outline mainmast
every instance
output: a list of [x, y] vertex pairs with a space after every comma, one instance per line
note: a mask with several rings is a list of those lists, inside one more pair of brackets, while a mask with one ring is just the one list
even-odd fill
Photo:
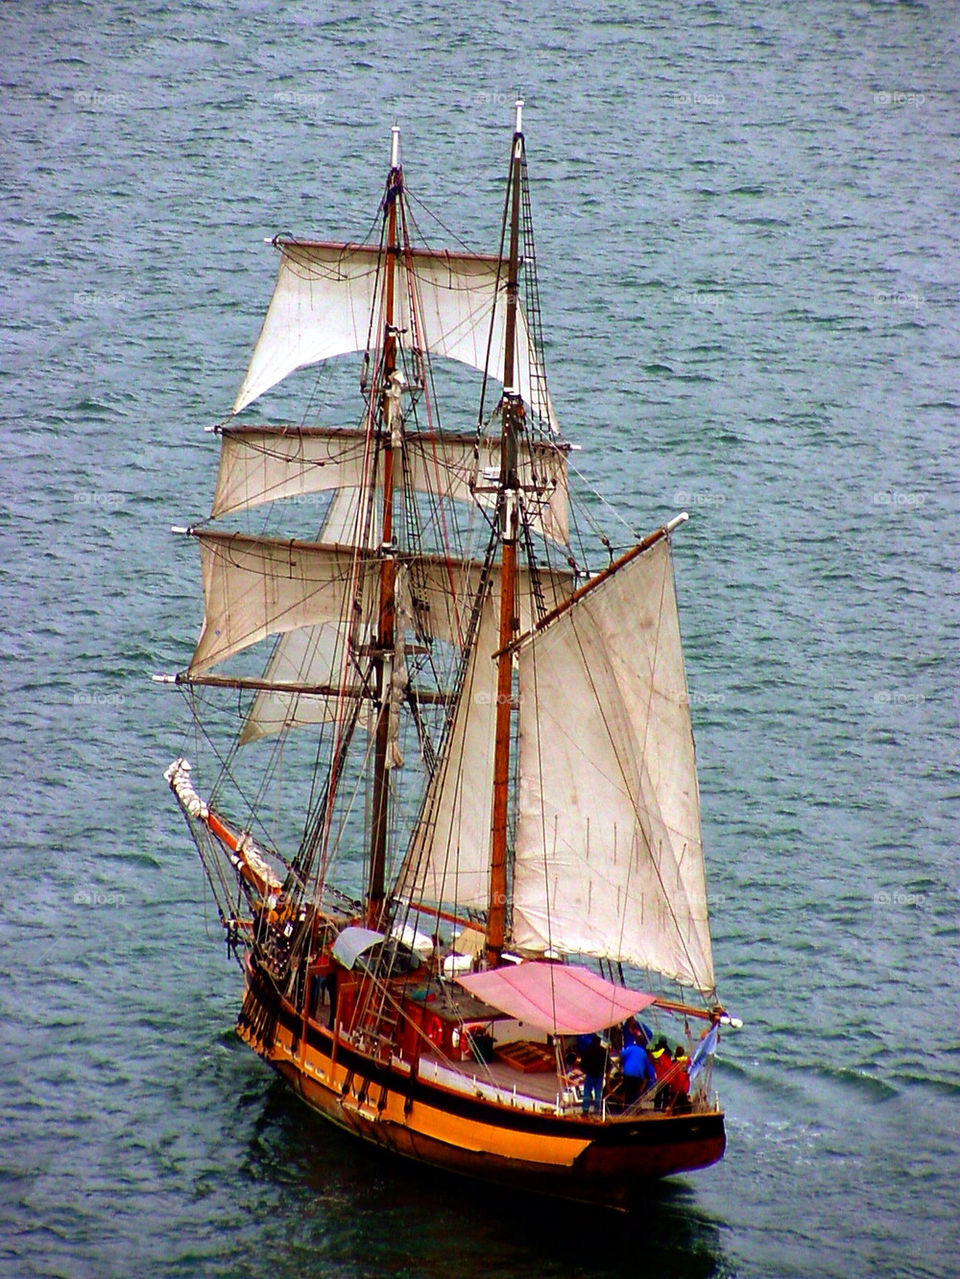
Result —
[[385, 198], [387, 220], [383, 355], [381, 386], [381, 444], [383, 460], [383, 497], [379, 609], [374, 667], [379, 696], [379, 707], [375, 734], [372, 824], [366, 920], [368, 927], [379, 928], [383, 911], [388, 824], [390, 698], [395, 650], [395, 602], [396, 560], [392, 526], [394, 487], [394, 452], [402, 446], [399, 379], [395, 377], [397, 366], [397, 344], [394, 318], [396, 276], [399, 253], [397, 230], [398, 202], [404, 189], [399, 151], [399, 125], [392, 127], [391, 162]]
[[511, 645], [519, 630], [515, 600], [516, 578], [516, 553], [519, 513], [517, 462], [518, 436], [522, 428], [524, 408], [516, 381], [515, 359], [519, 284], [519, 240], [523, 152], [522, 115], [523, 99], [516, 100], [516, 121], [512, 144], [509, 186], [510, 231], [505, 328], [499, 508], [502, 544], [497, 701], [494, 766], [490, 884], [487, 932], [487, 959], [491, 967], [499, 964], [505, 937], [507, 886], [507, 846], [513, 658]]

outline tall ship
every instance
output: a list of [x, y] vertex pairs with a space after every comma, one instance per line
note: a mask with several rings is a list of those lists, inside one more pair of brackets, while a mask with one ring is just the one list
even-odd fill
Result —
[[[704, 1167], [722, 1158], [726, 1134], [710, 1076], [721, 1026], [732, 1022], [717, 998], [708, 916], [696, 764], [670, 548], [684, 512], [647, 535], [610, 538], [596, 520], [602, 504], [571, 502], [572, 453], [548, 393], [521, 102], [517, 102], [498, 253], [430, 247], [416, 222], [425, 207], [405, 186], [398, 127], [373, 232], [361, 243], [275, 237], [279, 277], [233, 411], [217, 425], [219, 466], [210, 518], [180, 531], [198, 544], [205, 606], [200, 638], [186, 671], [156, 678], [179, 686], [191, 708], [190, 747], [164, 773], [194, 839], [244, 986], [236, 1032], [311, 1108], [362, 1139], [416, 1161], [528, 1192], [625, 1209], [651, 1180]], [[297, 424], [248, 406], [304, 369], [316, 380]], [[322, 421], [316, 388], [348, 368], [353, 404]]]

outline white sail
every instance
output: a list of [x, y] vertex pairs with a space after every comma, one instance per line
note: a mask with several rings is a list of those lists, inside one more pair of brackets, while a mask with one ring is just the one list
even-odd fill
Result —
[[[479, 561], [462, 561], [435, 555], [406, 557], [410, 567], [409, 579], [410, 609], [421, 635], [443, 640], [462, 647], [466, 640], [471, 611], [481, 588], [482, 566]], [[537, 572], [538, 584], [548, 610], [562, 602], [572, 590], [572, 574], [567, 570], [541, 568]], [[533, 625], [532, 574], [526, 564], [516, 568], [516, 598], [521, 629]], [[500, 565], [494, 565], [490, 572], [492, 594], [499, 608]], [[489, 650], [490, 657], [496, 648], [495, 644]]]
[[427, 819], [417, 830], [408, 860], [417, 896], [425, 902], [454, 904], [462, 908], [486, 908], [489, 894], [489, 848], [497, 688], [497, 667], [491, 656], [497, 645], [498, 619], [490, 598], [484, 604], [477, 642], [471, 653], [449, 744], [432, 777], [425, 808]]
[[[289, 499], [302, 500], [310, 495], [334, 489], [357, 490], [370, 470], [366, 432], [359, 430], [256, 426], [224, 427], [219, 471], [211, 518], [217, 518], [270, 501]], [[439, 499], [475, 500], [486, 506], [495, 505], [501, 446], [498, 438], [412, 432], [404, 438], [404, 464], [396, 482], [416, 491], [435, 494]], [[566, 454], [554, 444], [523, 440], [519, 444], [517, 470], [532, 528], [563, 545], [569, 540]], [[353, 530], [344, 529], [341, 538], [324, 531], [325, 540], [354, 542]]]
[[[415, 835], [407, 863], [417, 896], [424, 901], [485, 909], [489, 902], [490, 878], [490, 832], [494, 760], [494, 738], [497, 707], [497, 666], [493, 656], [499, 646], [499, 574], [495, 575], [483, 611], [475, 645], [470, 658], [450, 740], [433, 776], [425, 812], [426, 819]], [[567, 598], [574, 586], [569, 572], [540, 573], [541, 586], [549, 607]], [[518, 570], [519, 625], [527, 631], [536, 621], [526, 567]]]
[[[421, 433], [407, 435], [404, 440], [405, 466], [402, 483], [418, 491], [435, 493], [438, 497], [466, 501], [472, 499], [487, 507], [494, 507], [497, 499], [497, 478], [500, 468], [501, 444], [499, 437], [456, 436]], [[526, 436], [517, 442], [517, 474], [531, 529], [564, 546], [569, 540], [567, 466], [566, 451], [554, 444], [530, 440]]]
[[[279, 635], [264, 675], [265, 681], [274, 682], [286, 680], [313, 686], [336, 686], [342, 670], [343, 648], [349, 628], [337, 623], [327, 623], [318, 626], [297, 628]], [[335, 717], [338, 698], [321, 694], [284, 692], [274, 689], [263, 689], [253, 698], [245, 719], [239, 743], [245, 745], [288, 728], [318, 724]], [[358, 488], [339, 488], [333, 494], [323, 526], [322, 536], [325, 543], [353, 545], [359, 540], [358, 520], [362, 490]], [[375, 501], [368, 522], [366, 545], [372, 547], [378, 545], [380, 534], [379, 509]], [[355, 642], [362, 645], [369, 641], [370, 627], [360, 626]], [[359, 721], [360, 728], [370, 729], [373, 717], [362, 709]]]
[[558, 950], [621, 960], [652, 970], [708, 994], [714, 989], [694, 752], [669, 543], [665, 537], [583, 591], [571, 606], [521, 644], [519, 658], [520, 790], [513, 901], [513, 942], [521, 948]]
[[205, 613], [201, 635], [189, 668], [189, 675], [200, 675], [217, 663], [272, 634], [324, 623], [335, 623], [349, 614], [348, 601], [354, 591], [364, 616], [370, 616], [379, 565], [373, 552], [338, 546], [206, 532], [195, 532], [200, 544]]
[[358, 522], [361, 498], [363, 494], [363, 489], [338, 489], [334, 494], [327, 511], [322, 530], [322, 541], [344, 545], [364, 545], [371, 548], [380, 544], [381, 504], [374, 499], [367, 522], [366, 539], [362, 538]]
[[288, 499], [302, 499], [310, 495], [335, 489], [359, 489], [371, 468], [366, 433], [361, 431], [295, 427], [235, 426], [223, 428], [219, 468], [211, 515], [215, 519], [267, 502]]
[[[298, 628], [280, 636], [263, 675], [264, 682], [336, 688], [341, 677], [348, 628], [335, 622], [316, 626]], [[247, 714], [238, 745], [245, 745], [289, 728], [315, 725], [336, 717], [337, 695], [285, 691], [275, 688], [258, 690]], [[371, 701], [361, 709], [360, 727], [370, 730], [372, 724]], [[365, 628], [357, 643], [365, 643], [368, 632]]]
[[[337, 622], [350, 616], [356, 600], [361, 623], [372, 618], [378, 601], [380, 560], [377, 550], [204, 531], [193, 532], [200, 543], [205, 609], [204, 626], [188, 671], [191, 676], [201, 675], [214, 665], [272, 634]], [[407, 597], [398, 601], [398, 610], [413, 619], [415, 632], [423, 638], [441, 640], [460, 646], [465, 642], [473, 602], [481, 588], [482, 563], [423, 553], [397, 557], [408, 571], [398, 575], [398, 592], [404, 591]], [[537, 574], [548, 609], [561, 601], [569, 591], [570, 574], [544, 569]], [[518, 593], [521, 599], [528, 597], [532, 586], [529, 569], [518, 572]], [[491, 570], [495, 590], [500, 569]], [[520, 616], [529, 617], [529, 607]]]
[[[381, 329], [378, 292], [383, 287], [380, 247], [287, 240], [276, 242], [282, 256], [277, 282], [246, 376], [233, 407], [235, 415], [295, 369], [347, 353], [367, 350], [371, 339], [376, 346]], [[491, 375], [495, 377], [503, 354], [505, 303], [497, 306], [491, 341], [490, 320], [498, 292], [506, 293], [506, 270], [496, 257], [415, 250], [401, 259], [401, 267], [409, 263], [415, 287], [414, 317], [405, 283], [397, 288], [395, 325], [401, 335], [418, 334], [428, 353], [462, 362], [482, 372], [491, 351]], [[545, 385], [542, 369], [533, 353], [523, 312], [518, 313], [516, 366], [519, 392], [529, 405], [540, 399]], [[549, 401], [545, 409], [552, 430], [557, 429]]]

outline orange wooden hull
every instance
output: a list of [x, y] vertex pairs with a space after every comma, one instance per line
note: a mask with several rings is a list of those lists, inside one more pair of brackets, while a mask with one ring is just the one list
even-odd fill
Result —
[[264, 1058], [313, 1109], [357, 1136], [396, 1153], [436, 1167], [523, 1191], [623, 1209], [653, 1180], [707, 1166], [721, 1159], [725, 1146], [723, 1114], [717, 1110], [676, 1116], [657, 1113], [598, 1121], [573, 1115], [510, 1106], [420, 1077], [415, 1067], [396, 1058], [383, 1062], [359, 1052], [313, 1021], [305, 1022], [260, 973], [248, 967], [245, 997], [237, 1027], [240, 1037]]

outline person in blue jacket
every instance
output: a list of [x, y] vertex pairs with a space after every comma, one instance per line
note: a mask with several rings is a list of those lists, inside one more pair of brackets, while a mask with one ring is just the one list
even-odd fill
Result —
[[629, 1106], [636, 1102], [649, 1086], [656, 1082], [655, 1068], [647, 1049], [638, 1038], [633, 1038], [624, 1044], [621, 1054], [621, 1068], [623, 1079], [625, 1104]]

